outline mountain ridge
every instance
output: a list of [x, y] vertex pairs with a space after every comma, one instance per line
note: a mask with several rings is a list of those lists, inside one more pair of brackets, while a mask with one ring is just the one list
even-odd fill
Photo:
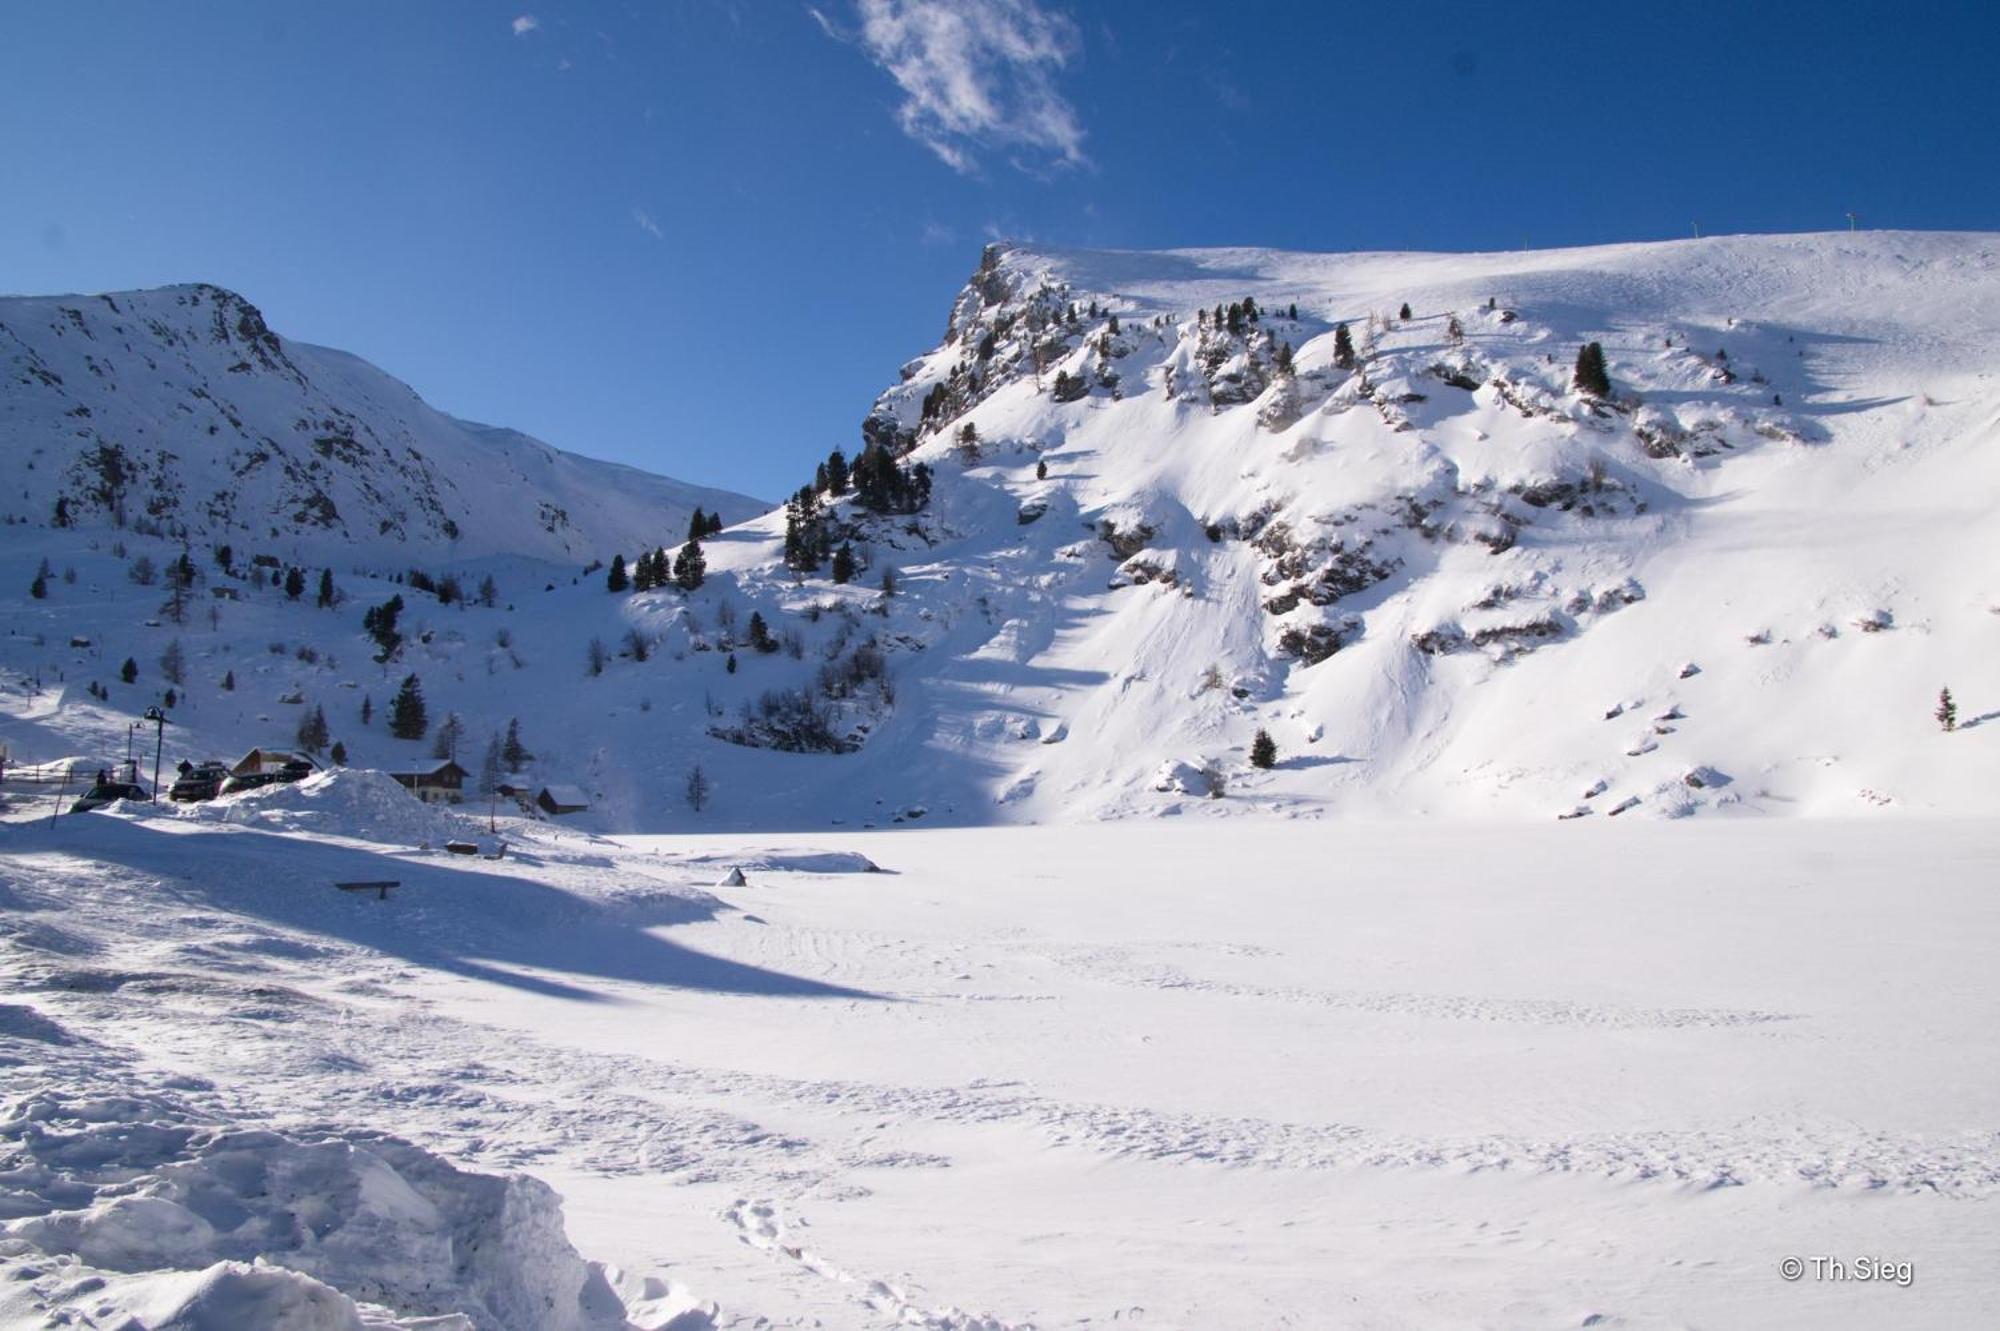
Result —
[[413, 389], [352, 353], [281, 338], [245, 298], [211, 284], [196, 283], [94, 296], [0, 297], [0, 436], [36, 475], [4, 504], [9, 520], [50, 520], [59, 501], [70, 521], [145, 524], [205, 543], [257, 543], [293, 558], [406, 555], [421, 546], [426, 559], [467, 559], [508, 552], [573, 563], [618, 545], [682, 531], [694, 506], [723, 510], [732, 520], [762, 508], [759, 501], [568, 453], [519, 432], [460, 420], [429, 406]]

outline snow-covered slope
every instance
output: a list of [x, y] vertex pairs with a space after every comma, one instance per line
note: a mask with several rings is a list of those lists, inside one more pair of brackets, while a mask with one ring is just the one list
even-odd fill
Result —
[[[784, 514], [744, 521], [708, 542], [704, 586], [608, 595], [603, 580], [497, 564], [501, 605], [444, 607], [409, 592], [401, 654], [373, 664], [359, 613], [398, 589], [341, 571], [346, 604], [326, 612], [247, 586], [212, 631], [139, 626], [161, 593], [131, 587], [103, 534], [6, 527], [0, 586], [14, 628], [4, 664], [65, 688], [9, 703], [16, 759], [121, 750], [126, 720], [160, 692], [152, 664], [178, 635], [192, 663], [169, 749], [222, 752], [290, 731], [300, 707], [321, 703], [356, 763], [405, 764], [427, 751], [383, 735], [382, 703], [402, 675], [420, 674], [435, 716], [460, 711], [475, 747], [518, 714], [545, 778], [584, 785], [600, 826], [634, 828], [1065, 820], [1174, 813], [1374, 811], [1512, 816], [1986, 811], [2000, 771], [2000, 569], [2000, 239], [1988, 234], [1862, 234], [1739, 238], [1493, 255], [1067, 252], [994, 247], [953, 304], [946, 341], [908, 364], [863, 426], [868, 442], [933, 471], [930, 502], [917, 514], [866, 515], [851, 493], [824, 501], [829, 544], [853, 549], [853, 581], [783, 566]], [[1612, 392], [1588, 396], [1571, 385], [1580, 346], [1602, 343]], [[25, 588], [42, 557], [81, 573], [30, 602]], [[1956, 692], [1961, 726], [1946, 734], [1931, 716], [1942, 685]], [[1274, 768], [1246, 761], [1260, 727], [1277, 741]], [[699, 814], [682, 797], [697, 765], [713, 790]], [[763, 616], [777, 651], [750, 648], [751, 614]], [[126, 654], [143, 665], [131, 687], [111, 674]], [[1355, 348], [1352, 369], [1336, 353], [1339, 324]], [[61, 646], [80, 623], [93, 645]]]
[[251, 544], [284, 557], [442, 561], [508, 552], [570, 562], [681, 531], [696, 505], [738, 519], [763, 507], [744, 496], [702, 488], [557, 450], [521, 433], [459, 421], [428, 406], [410, 388], [353, 355], [285, 340], [240, 296], [207, 284], [89, 296], [0, 299], [0, 449], [19, 483], [0, 499], [8, 519], [51, 523], [60, 500], [68, 520], [90, 526], [149, 526], [197, 543]]

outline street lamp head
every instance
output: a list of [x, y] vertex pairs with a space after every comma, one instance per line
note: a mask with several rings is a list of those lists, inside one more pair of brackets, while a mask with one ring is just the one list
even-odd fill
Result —
[[157, 706], [149, 706], [143, 715], [144, 720], [163, 724], [167, 718], [164, 712]]

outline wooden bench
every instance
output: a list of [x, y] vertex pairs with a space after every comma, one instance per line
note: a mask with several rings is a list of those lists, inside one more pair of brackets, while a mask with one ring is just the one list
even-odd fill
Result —
[[339, 890], [350, 892], [373, 891], [377, 893], [378, 899], [386, 900], [390, 890], [401, 885], [399, 880], [370, 881], [334, 882]]

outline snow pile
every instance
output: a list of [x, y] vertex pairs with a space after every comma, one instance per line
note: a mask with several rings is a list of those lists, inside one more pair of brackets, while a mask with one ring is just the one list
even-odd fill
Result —
[[279, 831], [293, 831], [386, 843], [435, 844], [454, 838], [473, 838], [478, 830], [471, 822], [443, 808], [424, 803], [382, 771], [339, 769], [314, 775], [298, 783], [267, 786], [196, 806], [194, 816]]
[[365, 1325], [404, 1325], [368, 1314], [371, 1305], [399, 1318], [446, 1318], [459, 1327], [608, 1331], [627, 1327], [624, 1307], [602, 1271], [580, 1258], [564, 1235], [558, 1196], [538, 1180], [463, 1172], [432, 1153], [388, 1136], [315, 1130], [284, 1133], [202, 1123], [174, 1097], [158, 1093], [88, 1097], [48, 1088], [13, 1101], [0, 1123], [4, 1168], [0, 1207], [15, 1217], [0, 1228], [1, 1322], [84, 1315], [98, 1323], [180, 1327], [285, 1326], [341, 1331]]

